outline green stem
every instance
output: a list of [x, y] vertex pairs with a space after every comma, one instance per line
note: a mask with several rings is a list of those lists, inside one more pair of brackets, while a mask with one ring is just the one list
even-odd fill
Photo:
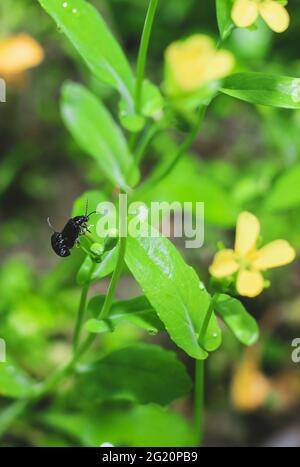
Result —
[[85, 236], [91, 243], [91, 244], [98, 243], [97, 237], [96, 239], [93, 234], [89, 232], [87, 232], [86, 231]]
[[0, 438], [9, 428], [14, 421], [21, 415], [28, 404], [27, 400], [22, 399], [15, 402], [1, 412], [0, 421]]
[[195, 442], [195, 446], [201, 446], [203, 441], [203, 429], [204, 407], [204, 360], [195, 360], [195, 388], [194, 411], [194, 424]]
[[81, 245], [79, 246], [84, 253], [88, 256], [91, 256], [91, 251], [90, 251], [86, 248], [84, 247], [86, 246]]
[[103, 320], [107, 318], [109, 314], [117, 285], [121, 275], [123, 266], [126, 249], [126, 237], [120, 237], [119, 252], [116, 267], [113, 274], [106, 297], [103, 307], [100, 314], [98, 318]]
[[142, 90], [145, 72], [146, 63], [147, 59], [147, 55], [150, 39], [152, 28], [158, 4], [158, 0], [150, 0], [150, 2], [147, 13], [142, 34], [137, 64], [137, 77], [135, 95], [135, 109], [138, 114], [141, 110]]
[[154, 137], [163, 127], [162, 123], [160, 121], [155, 123], [148, 129], [148, 130], [145, 134], [135, 152], [135, 161], [137, 166], [139, 166], [148, 147]]
[[184, 141], [176, 152], [175, 155], [169, 163], [164, 169], [161, 173], [155, 174], [151, 177], [143, 184], [136, 190], [135, 194], [141, 195], [156, 185], [162, 180], [169, 175], [179, 161], [186, 153], [189, 149], [197, 136], [201, 127], [206, 111], [207, 107], [202, 105], [199, 111], [198, 116], [195, 124]]
[[209, 307], [206, 313], [205, 318], [202, 325], [199, 335], [199, 340], [200, 344], [204, 349], [204, 340], [207, 330], [208, 326], [212, 316], [212, 314], [214, 310], [215, 304], [219, 296], [219, 294], [217, 293], [215, 293], [212, 298], [210, 302]]
[[76, 352], [79, 343], [82, 326], [85, 312], [86, 308], [86, 303], [88, 294], [90, 287], [90, 279], [92, 275], [95, 268], [95, 264], [93, 263], [91, 267], [90, 272], [88, 278], [88, 283], [84, 286], [83, 286], [79, 305], [75, 327], [73, 341], [73, 351]]
[[133, 133], [130, 135], [129, 142], [129, 148], [131, 152], [133, 152], [139, 137], [139, 133]]
[[[116, 267], [113, 274], [103, 306], [97, 318], [97, 319], [102, 320], [107, 319], [111, 308], [117, 285], [122, 271], [126, 249], [126, 237], [120, 237], [119, 252]], [[89, 348], [97, 336], [91, 334], [82, 345], [79, 349], [77, 354], [76, 354], [78, 358]]]
[[[203, 429], [204, 407], [204, 360], [196, 360], [195, 373], [195, 386], [194, 409], [194, 424], [195, 440], [196, 446], [201, 446], [203, 441]], [[216, 301], [217, 301], [219, 294], [217, 293], [213, 295], [211, 300], [202, 325], [199, 336], [199, 341], [201, 346], [205, 349], [204, 340], [208, 326], [212, 316], [215, 306]]]

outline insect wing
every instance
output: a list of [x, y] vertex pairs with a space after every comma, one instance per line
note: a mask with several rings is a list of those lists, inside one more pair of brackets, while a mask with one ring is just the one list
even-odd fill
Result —
[[80, 227], [74, 220], [75, 219], [70, 219], [62, 231], [61, 234], [67, 248], [69, 248], [69, 249], [73, 247], [79, 235]]

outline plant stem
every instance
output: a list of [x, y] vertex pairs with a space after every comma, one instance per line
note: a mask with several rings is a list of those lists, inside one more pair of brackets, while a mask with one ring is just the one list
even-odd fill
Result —
[[133, 133], [130, 135], [129, 142], [129, 148], [131, 152], [133, 152], [139, 137], [139, 133]]
[[141, 140], [141, 141], [135, 152], [135, 161], [137, 166], [139, 166], [142, 160], [146, 150], [154, 137], [163, 127], [161, 122], [159, 121], [158, 121], [151, 126], [145, 134]]
[[[126, 237], [120, 237], [119, 252], [116, 267], [113, 274], [103, 306], [97, 318], [101, 320], [107, 319], [109, 314], [116, 289], [122, 270], [126, 249]], [[78, 350], [76, 361], [91, 345], [97, 336], [91, 334], [82, 345]]]
[[139, 195], [147, 191], [152, 188], [162, 180], [169, 175], [181, 158], [188, 151], [200, 130], [206, 111], [207, 107], [202, 105], [199, 111], [198, 116], [196, 121], [194, 125], [184, 141], [180, 146], [176, 152], [174, 157], [161, 173], [155, 174], [151, 177], [149, 177], [147, 181], [138, 188], [135, 193]]
[[109, 314], [117, 285], [120, 278], [123, 266], [126, 249], [126, 237], [120, 237], [119, 252], [116, 267], [113, 274], [103, 306], [98, 318], [103, 320], [107, 318]]
[[[195, 367], [195, 386], [194, 409], [194, 424], [195, 440], [196, 446], [201, 446], [203, 441], [203, 429], [204, 407], [204, 368], [205, 364], [203, 360], [196, 360]], [[208, 326], [211, 319], [214, 308], [219, 295], [218, 293], [213, 295], [211, 300], [202, 325], [199, 336], [199, 341], [201, 346], [205, 349], [204, 340]]]
[[23, 399], [19, 400], [18, 400], [5, 409], [1, 412], [0, 421], [0, 438], [7, 430], [16, 419], [21, 415], [28, 404], [27, 400]]
[[207, 331], [208, 326], [211, 319], [215, 304], [219, 296], [219, 294], [217, 293], [215, 293], [212, 298], [210, 302], [209, 307], [206, 313], [201, 329], [199, 335], [199, 341], [202, 347], [204, 348], [204, 341], [205, 335]]
[[195, 442], [195, 446], [201, 446], [203, 441], [203, 435], [204, 397], [204, 360], [195, 360], [195, 387], [194, 410], [194, 424]]
[[158, 4], [158, 0], [150, 0], [150, 1], [145, 21], [142, 35], [141, 40], [137, 64], [137, 77], [135, 95], [135, 109], [138, 114], [141, 110], [142, 90], [144, 78], [147, 56], [150, 38], [153, 24]]
[[75, 327], [73, 341], [73, 349], [74, 353], [77, 350], [80, 338], [80, 335], [84, 317], [86, 307], [86, 303], [88, 294], [90, 287], [90, 279], [93, 273], [95, 266], [94, 262], [91, 267], [88, 279], [88, 283], [84, 286], [83, 286], [79, 305]]

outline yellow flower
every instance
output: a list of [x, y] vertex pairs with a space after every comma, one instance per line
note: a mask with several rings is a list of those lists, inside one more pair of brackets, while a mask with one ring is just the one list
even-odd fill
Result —
[[188, 93], [196, 91], [209, 81], [219, 79], [227, 75], [232, 71], [234, 64], [234, 57], [230, 52], [222, 50], [218, 51], [216, 49], [213, 40], [207, 36], [203, 35], [194, 35], [184, 41], [175, 42], [168, 47], [165, 54], [167, 69], [172, 85], [172, 91], [179, 92]]
[[216, 254], [213, 262], [210, 268], [210, 274], [216, 278], [223, 278], [231, 275], [237, 273], [236, 287], [239, 294], [243, 296], [254, 297], [260, 294], [264, 288], [264, 278], [262, 272], [268, 269], [283, 266], [293, 261], [296, 255], [294, 250], [286, 240], [277, 240], [270, 243], [258, 250], [256, 246], [260, 231], [260, 224], [257, 218], [252, 214], [248, 212], [244, 212], [239, 215], [236, 228], [235, 250], [225, 249], [220, 251]]
[[283, 5], [274, 0], [236, 0], [233, 7], [231, 15], [234, 23], [241, 28], [245, 28], [254, 24], [258, 17], [260, 15], [272, 30], [279, 33], [284, 31], [288, 28], [290, 21], [289, 13]]
[[250, 356], [246, 357], [236, 369], [233, 378], [231, 388], [231, 396], [232, 402], [235, 408], [241, 411], [252, 411], [256, 410], [265, 404], [272, 391], [271, 381], [264, 375], [259, 367], [259, 364]]
[[42, 62], [44, 55], [43, 49], [41, 47], [34, 39], [25, 33], [22, 33], [11, 37], [0, 40], [0, 76], [8, 80], [14, 80], [21, 75], [28, 69], [37, 66]]

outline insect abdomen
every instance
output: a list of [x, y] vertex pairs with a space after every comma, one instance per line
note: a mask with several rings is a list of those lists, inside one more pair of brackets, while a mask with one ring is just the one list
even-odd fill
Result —
[[57, 255], [61, 257], [65, 257], [70, 256], [70, 252], [61, 233], [55, 232], [51, 237], [51, 244], [54, 251]]

